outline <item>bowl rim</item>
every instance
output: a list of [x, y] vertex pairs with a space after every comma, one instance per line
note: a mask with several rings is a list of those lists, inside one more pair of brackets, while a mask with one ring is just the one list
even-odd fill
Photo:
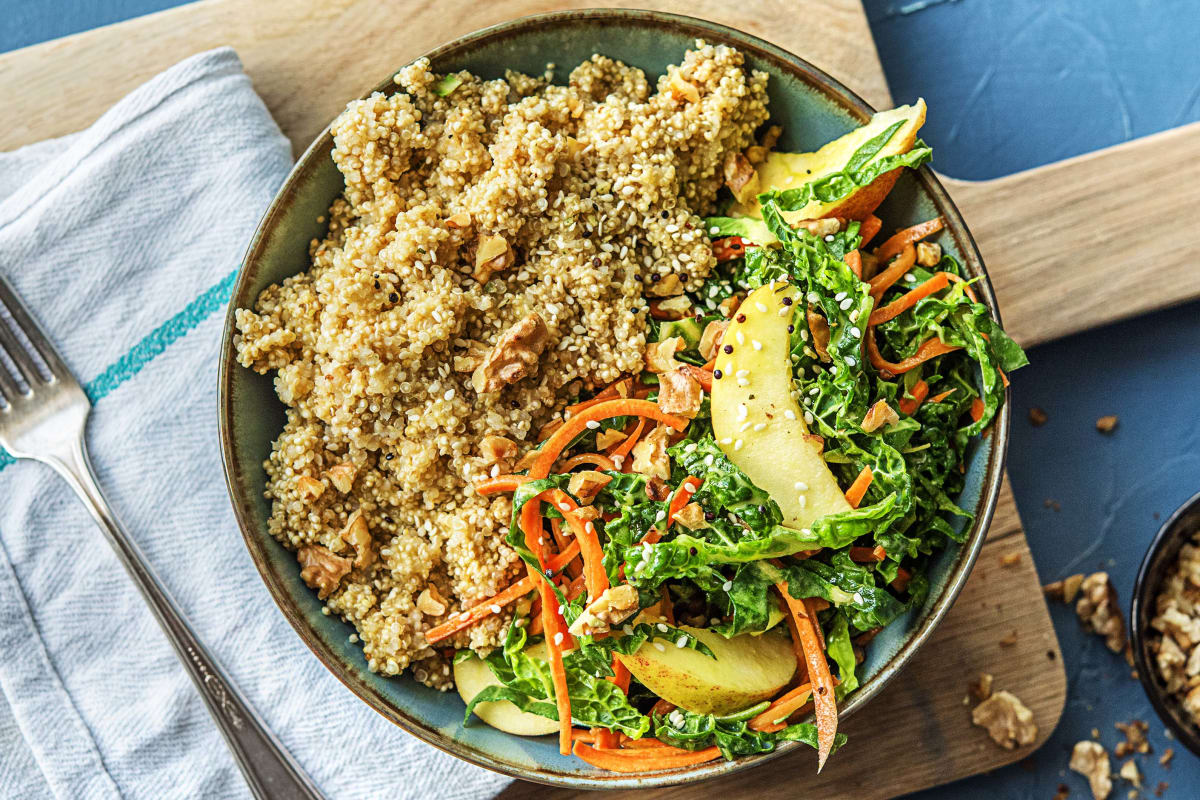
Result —
[[1158, 589], [1172, 560], [1191, 533], [1184, 524], [1186, 518], [1193, 515], [1200, 516], [1200, 491], [1183, 503], [1166, 519], [1150, 543], [1139, 566], [1134, 583], [1129, 612], [1130, 643], [1138, 679], [1147, 697], [1160, 719], [1191, 752], [1200, 757], [1200, 725], [1190, 725], [1177, 714], [1179, 703], [1171, 697], [1159, 683], [1155, 666], [1148, 652], [1150, 625]]
[[[651, 788], [695, 782], [739, 772], [797, 749], [801, 743], [785, 742], [771, 752], [673, 770], [625, 775], [618, 774], [572, 775], [509, 763], [433, 729], [392, 703], [356, 675], [327, 648], [296, 607], [265, 554], [256, 521], [242, 494], [232, 432], [232, 375], [238, 367], [234, 353], [234, 315], [251, 273], [250, 265], [259, 260], [270, 232], [283, 214], [309, 163], [327, 147], [332, 137], [328, 124], [298, 158], [263, 216], [247, 248], [228, 305], [218, 369], [218, 429], [223, 471], [234, 514], [251, 558], [281, 613], [318, 660], [360, 700], [408, 733], [450, 755], [513, 778], [576, 789]], [[436, 59], [462, 52], [487, 41], [545, 27], [612, 20], [685, 30], [712, 43], [726, 43], [808, 83], [864, 122], [876, 111], [862, 97], [810, 62], [757, 36], [708, 20], [667, 12], [618, 8], [593, 8], [547, 12], [515, 18], [458, 37], [414, 58]], [[984, 435], [992, 438], [975, 518], [949, 569], [947, 580], [939, 596], [927, 599], [928, 609], [905, 641], [872, 678], [839, 709], [839, 718], [844, 720], [881, 692], [925, 643], [956, 601], [984, 544], [997, 505], [1003, 479], [1011, 415], [1011, 389], [1006, 389], [1003, 405]], [[994, 291], [977, 245], [960, 212], [932, 170], [926, 164], [913, 174], [946, 220], [946, 232], [955, 239], [968, 273], [979, 278], [975, 288], [997, 323], [1002, 322]], [[395, 87], [391, 76], [361, 97]]]

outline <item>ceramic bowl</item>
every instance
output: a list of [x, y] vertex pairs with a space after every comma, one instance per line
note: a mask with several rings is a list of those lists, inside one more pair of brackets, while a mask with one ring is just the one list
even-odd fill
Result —
[[1196, 494], [1168, 518], [1155, 537], [1145, 555], [1136, 576], [1130, 610], [1130, 638], [1137, 675], [1152, 705], [1163, 722], [1189, 750], [1200, 757], [1200, 729], [1176, 697], [1168, 694], [1156, 666], [1150, 644], [1160, 634], [1150, 626], [1150, 621], [1155, 615], [1155, 600], [1162, 582], [1170, 568], [1175, 562], [1180, 549], [1200, 527], [1200, 494]]
[[[252, 306], [261, 290], [308, 267], [308, 242], [324, 235], [323, 215], [342, 189], [342, 179], [331, 159], [332, 140], [327, 129], [303, 154], [264, 217], [250, 245], [231, 300], [222, 351], [219, 392], [220, 435], [225, 471], [233, 505], [250, 554], [283, 614], [320, 660], [366, 704], [414, 735], [470, 762], [516, 777], [575, 788], [647, 787], [699, 780], [752, 767], [800, 745], [786, 743], [774, 753], [667, 772], [625, 775], [603, 773], [574, 758], [559, 755], [554, 737], [524, 738], [507, 735], [478, 722], [464, 727], [461, 699], [422, 686], [406, 676], [389, 678], [369, 671], [359, 646], [347, 642], [353, 629], [335, 617], [323, 616], [316, 594], [301, 582], [296, 558], [268, 535], [263, 463], [284, 423], [284, 408], [273, 391], [272, 379], [236, 366], [232, 341], [234, 308]], [[784, 126], [782, 150], [811, 150], [865, 122], [875, 110], [839, 82], [802, 59], [760, 39], [711, 22], [660, 13], [626, 10], [585, 10], [522, 18], [465, 36], [427, 54], [435, 72], [467, 69], [485, 78], [501, 78], [506, 68], [539, 75], [549, 61], [558, 65], [560, 80], [571, 67], [599, 52], [659, 76], [699, 39], [738, 47], [750, 67], [768, 71], [771, 118]], [[896, 676], [948, 611], [966, 580], [984, 540], [1000, 487], [1009, 422], [1007, 403], [989, 432], [975, 443], [967, 463], [966, 489], [958, 502], [975, 513], [965, 544], [941, 553], [931, 564], [931, 590], [926, 603], [886, 629], [874, 641], [861, 668], [863, 685], [840, 706], [843, 718], [856, 712]], [[889, 227], [900, 227], [941, 215], [948, 224], [938, 240], [978, 281], [976, 291], [998, 319], [994, 295], [975, 244], [954, 204], [929, 168], [903, 175], [879, 213]], [[398, 90], [389, 77], [376, 88], [387, 94]]]

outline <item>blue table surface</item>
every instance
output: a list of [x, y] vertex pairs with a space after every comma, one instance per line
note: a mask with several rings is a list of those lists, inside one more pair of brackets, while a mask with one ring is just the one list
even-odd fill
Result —
[[[1200, 119], [1200, 64], [1194, 44], [1200, 39], [1200, 4], [1187, 0], [865, 0], [866, 10], [894, 98], [903, 103], [924, 95], [931, 109], [923, 135], [935, 148], [937, 169], [955, 177], [977, 179], [997, 177]], [[1077, 571], [1109, 570], [1125, 608], [1139, 561], [1159, 522], [1200, 486], [1200, 304], [1194, 303], [1034, 348], [1030, 367], [1013, 376], [1014, 419], [1008, 468], [1041, 578], [1045, 583]], [[1076, 798], [1090, 796], [1082, 777], [1065, 770], [1071, 746], [1096, 728], [1110, 750], [1121, 738], [1113, 722], [1148, 719], [1154, 755], [1138, 757], [1149, 796], [1159, 781], [1169, 781], [1166, 797], [1200, 796], [1200, 762], [1177, 745], [1174, 765], [1164, 770], [1156, 758], [1170, 743], [1124, 660], [1108, 652], [1097, 637], [1083, 634], [1069, 608], [1052, 607], [1071, 688], [1063, 719], [1047, 744], [1020, 764], [913, 796], [925, 800], [971, 797], [1050, 798], [1064, 782]], [[0, 52], [180, 4], [177, 0], [0, 0]], [[1119, 428], [1107, 437], [1094, 430], [1095, 419], [1106, 414], [1120, 415]], [[1050, 421], [1038, 429], [1026, 422], [1030, 406], [1045, 408]], [[1123, 798], [1130, 786], [1118, 780], [1112, 797]]]

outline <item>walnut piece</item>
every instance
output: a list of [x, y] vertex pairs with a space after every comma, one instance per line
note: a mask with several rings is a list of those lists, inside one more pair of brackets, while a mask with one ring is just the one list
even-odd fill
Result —
[[645, 362], [649, 371], [661, 374], [673, 371], [682, 367], [681, 363], [674, 358], [674, 354], [685, 348], [686, 344], [682, 337], [670, 337], [665, 340], [647, 345], [645, 356]]
[[432, 617], [437, 617], [445, 614], [447, 607], [447, 603], [434, 584], [430, 583], [418, 596], [416, 603], [417, 608], [422, 614]]
[[340, 581], [350, 570], [352, 561], [336, 555], [323, 546], [310, 544], [301, 547], [296, 554], [297, 559], [301, 566], [300, 576], [308, 586], [318, 590], [318, 597], [323, 600], [336, 590]]
[[638, 610], [639, 604], [638, 593], [631, 584], [619, 584], [604, 591], [600, 596], [590, 603], [570, 627], [569, 632], [573, 635], [593, 635], [609, 631], [613, 626], [618, 625]]
[[348, 462], [342, 462], [328, 469], [325, 474], [337, 490], [344, 494], [351, 491], [357, 471], [356, 467], [352, 464]]
[[1106, 800], [1112, 789], [1111, 766], [1107, 751], [1096, 741], [1084, 740], [1075, 744], [1068, 767], [1087, 778], [1095, 800]]
[[699, 102], [700, 98], [698, 88], [681, 76], [678, 68], [671, 68], [667, 84], [668, 91], [675, 100], [694, 103]]
[[475, 253], [475, 268], [472, 276], [481, 284], [486, 283], [495, 273], [511, 267], [516, 262], [516, 256], [505, 239], [500, 236], [486, 236], [481, 239]]
[[652, 297], [669, 297], [682, 294], [683, 290], [683, 285], [678, 276], [674, 273], [669, 273], [651, 282], [646, 288], [645, 294]]
[[596, 441], [598, 450], [606, 450], [623, 441], [627, 438], [624, 432], [614, 428], [609, 428], [601, 431], [597, 433]]
[[1118, 774], [1123, 779], [1134, 785], [1137, 788], [1141, 788], [1142, 775], [1133, 759], [1128, 759], [1121, 767]]
[[723, 300], [718, 306], [718, 311], [727, 319], [732, 318], [743, 300], [742, 296], [736, 295], [732, 295]]
[[659, 478], [665, 481], [670, 478], [670, 465], [667, 453], [668, 439], [670, 435], [670, 429], [665, 425], [659, 424], [649, 434], [641, 438], [634, 446], [632, 450], [633, 461], [632, 466], [633, 471], [646, 475]]
[[711, 360], [716, 354], [725, 332], [730, 324], [727, 320], [714, 320], [707, 324], [699, 342], [699, 352], [706, 361]]
[[881, 399], [872, 405], [865, 415], [861, 425], [864, 432], [871, 433], [880, 428], [899, 422], [899, 415], [886, 401]]
[[993, 740], [999, 745], [1007, 749], [1013, 749], [1034, 743], [1039, 729], [1033, 721], [1032, 712], [1014, 695], [1006, 691], [1000, 691], [993, 694], [977, 706], [972, 712], [972, 724], [985, 728]]
[[701, 528], [708, 527], [703, 508], [697, 503], [693, 502], [689, 502], [674, 515], [673, 520], [687, 528], [693, 530]]
[[1105, 415], [1097, 419], [1096, 423], [1096, 427], [1099, 432], [1106, 433], [1110, 433], [1114, 431], [1118, 425], [1119, 419], [1117, 415]]
[[800, 221], [792, 227], [802, 227], [815, 236], [822, 237], [838, 233], [842, 230], [844, 223], [843, 218], [831, 217], [817, 219]]
[[1053, 582], [1044, 586], [1043, 590], [1046, 596], [1052, 599], [1067, 603], [1072, 603], [1077, 595], [1084, 578], [1083, 574], [1074, 574], [1062, 580]]
[[572, 473], [568, 483], [568, 492], [584, 505], [590, 505], [598, 493], [612, 480], [610, 476], [598, 471], [590, 470], [585, 470], [576, 473]]
[[516, 442], [503, 436], [487, 435], [480, 440], [480, 455], [485, 466], [507, 463], [518, 454], [519, 448]]
[[980, 673], [979, 678], [970, 684], [969, 689], [971, 695], [980, 701], [985, 701], [991, 696], [993, 681], [993, 676], [988, 673]]
[[827, 350], [830, 339], [830, 329], [826, 318], [810, 305], [806, 312], [806, 319], [811, 334], [813, 348], [822, 362], [833, 361]]
[[472, 218], [469, 212], [464, 212], [454, 214], [446, 219], [447, 227], [455, 229], [462, 229], [472, 226]]
[[726, 154], [723, 166], [723, 172], [725, 183], [731, 190], [738, 202], [746, 203], [758, 193], [759, 185], [758, 175], [754, 167], [746, 157], [740, 153], [730, 151]]
[[531, 313], [503, 332], [485, 360], [472, 373], [472, 385], [479, 394], [495, 392], [525, 377], [535, 371], [539, 358], [547, 343], [549, 334], [546, 325], [537, 313]]
[[1114, 749], [1114, 753], [1118, 758], [1122, 758], [1133, 753], [1147, 754], [1150, 748], [1146, 735], [1149, 727], [1147, 722], [1135, 719], [1127, 723], [1117, 722], [1113, 726], [1125, 735], [1125, 740], [1118, 743]]
[[916, 263], [921, 266], [929, 268], [937, 266], [940, 262], [942, 257], [942, 251], [941, 246], [935, 243], [925, 242], [918, 242], [916, 246]]
[[324, 483], [316, 479], [306, 475], [301, 475], [296, 482], [297, 489], [303, 499], [309, 502], [316, 500], [323, 492], [325, 488]]
[[1124, 648], [1126, 640], [1124, 624], [1119, 607], [1115, 590], [1107, 573], [1098, 571], [1084, 578], [1080, 587], [1082, 593], [1076, 605], [1076, 611], [1082, 622], [1085, 629], [1104, 636], [1106, 645], [1114, 652], [1121, 652]]
[[354, 548], [356, 554], [353, 563], [355, 568], [362, 568], [373, 563], [375, 556], [373, 545], [366, 520], [361, 511], [356, 509], [349, 518], [346, 525], [340, 534], [340, 538]]
[[689, 298], [685, 295], [680, 294], [662, 299], [657, 299], [650, 302], [649, 306], [652, 317], [659, 320], [680, 320], [692, 315], [692, 304]]
[[664, 413], [676, 415], [688, 419], [694, 418], [701, 408], [703, 391], [701, 385], [689, 373], [686, 368], [682, 367], [677, 370], [660, 374], [659, 396], [657, 402], [659, 407]]

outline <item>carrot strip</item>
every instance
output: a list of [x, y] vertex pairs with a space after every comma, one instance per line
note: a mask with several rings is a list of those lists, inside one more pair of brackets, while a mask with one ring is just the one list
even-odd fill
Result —
[[474, 485], [475, 490], [481, 495], [487, 495], [499, 493], [513, 492], [523, 484], [531, 480], [529, 477], [520, 475], [499, 475], [492, 478], [481, 480]]
[[874, 561], [883, 561], [886, 557], [886, 552], [882, 546], [870, 547], [856, 546], [849, 549], [849, 555], [852, 560], [859, 563], [864, 563]]
[[668, 528], [672, 523], [675, 516], [690, 502], [692, 497], [702, 484], [701, 479], [689, 475], [683, 480], [669, 504], [665, 523]]
[[971, 300], [971, 301], [976, 303], [979, 302], [978, 298], [973, 289], [966, 280], [959, 276], [947, 273], [948, 279], [954, 282], [964, 284], [964, 291]]
[[667, 586], [663, 585], [661, 591], [662, 602], [661, 603], [662, 614], [667, 624], [673, 626], [676, 624], [674, 616], [674, 609]]
[[873, 214], [868, 214], [860, 225], [859, 234], [862, 240], [859, 247], [864, 247], [878, 234], [882, 227], [882, 223], [881, 219]]
[[864, 497], [873, 479], [873, 472], [869, 466], [865, 466], [845, 494], [846, 501], [856, 509]]
[[899, 592], [905, 591], [911, 578], [911, 574], [904, 568], [902, 567], [898, 569], [896, 578], [890, 584], [892, 588]]
[[633, 383], [633, 377], [626, 377], [611, 383], [591, 398], [569, 406], [565, 410], [568, 417], [578, 413], [584, 409], [610, 398], [619, 397], [628, 397]]
[[884, 378], [889, 378], [906, 372], [932, 358], [963, 348], [946, 344], [934, 336], [922, 343], [914, 355], [899, 362], [890, 362], [883, 358], [878, 348], [874, 333], [874, 328], [869, 328], [865, 337], [868, 356], [873, 366], [882, 373]]
[[538, 479], [546, 477], [554, 463], [562, 452], [573, 439], [587, 428], [587, 423], [619, 416], [638, 416], [664, 423], [681, 432], [689, 425], [687, 420], [662, 412], [657, 404], [646, 400], [630, 399], [613, 399], [590, 407], [573, 416], [553, 433], [540, 451], [528, 473], [531, 478]]
[[593, 742], [594, 747], [599, 750], [610, 750], [617, 749], [620, 744], [619, 734], [604, 728], [597, 727], [592, 729], [595, 735]]
[[707, 368], [696, 367], [695, 365], [685, 364], [684, 368], [690, 377], [698, 382], [703, 390], [711, 394], [714, 375], [711, 367]]
[[646, 423], [646, 419], [639, 419], [636, 424], [632, 432], [610, 452], [610, 456], [615, 463], [621, 463], [624, 467], [624, 462], [636, 444], [645, 428]]
[[812, 688], [810, 683], [804, 683], [777, 698], [770, 706], [758, 715], [751, 719], [748, 725], [751, 729], [768, 732], [776, 732], [786, 727], [785, 719], [793, 714], [808, 702], [812, 694]]
[[614, 657], [612, 665], [615, 674], [611, 680], [614, 684], [624, 692], [628, 692], [631, 678], [631, 674], [622, 661]]
[[876, 257], [883, 262], [920, 240], [940, 231], [944, 226], [944, 221], [940, 216], [933, 219], [900, 231], [895, 234], [878, 247], [875, 252]]
[[722, 262], [731, 260], [745, 256], [747, 248], [757, 246], [752, 243], [747, 243], [742, 237], [734, 236], [730, 236], [715, 240], [711, 243], [713, 247], [714, 254], [718, 262]]
[[622, 739], [621, 748], [628, 750], [652, 750], [671, 746], [655, 738], [650, 738], [632, 739], [626, 736]]
[[559, 491], [555, 500], [559, 505], [564, 504], [574, 507], [569, 511], [565, 511], [564, 515], [575, 534], [575, 539], [580, 545], [580, 550], [584, 566], [583, 574], [588, 595], [588, 601], [591, 602], [598, 598], [610, 585], [608, 577], [603, 565], [604, 554], [595, 527], [589, 524], [580, 523], [571, 511], [579, 509], [564, 492]]
[[564, 461], [560, 467], [562, 472], [568, 472], [576, 467], [583, 465], [590, 465], [598, 467], [605, 470], [615, 470], [615, 466], [611, 459], [604, 455], [597, 453], [581, 453], [570, 458]]
[[861, 254], [859, 250], [855, 250], [845, 255], [844, 260], [856, 277], [861, 279], [863, 275]]
[[929, 399], [929, 403], [936, 403], [941, 402], [958, 390], [953, 388], [940, 393]]
[[834, 690], [835, 684], [823, 651], [817, 629], [815, 611], [811, 610], [807, 600], [798, 600], [790, 596], [784, 583], [776, 585], [788, 607], [795, 624], [795, 630], [799, 636], [810, 681], [814, 689], [814, 699], [818, 740], [818, 773], [822, 769], [833, 747], [838, 721]]
[[874, 311], [870, 315], [868, 325], [876, 325], [889, 321], [915, 305], [921, 300], [940, 290], [947, 288], [949, 284], [948, 273], [940, 272], [921, 284], [885, 306]]
[[630, 751], [617, 750], [607, 751], [600, 750], [578, 741], [574, 747], [574, 754], [587, 763], [598, 768], [621, 773], [635, 773], [673, 769], [705, 763], [720, 757], [720, 749], [715, 746], [696, 751], [690, 751], [668, 746]]
[[651, 528], [642, 539], [640, 543], [656, 544], [662, 537], [662, 532], [655, 528]]
[[977, 422], [982, 419], [985, 411], [985, 405], [983, 401], [980, 397], [976, 396], [973, 400], [970, 410], [970, 414], [973, 420]]
[[586, 577], [582, 574], [575, 578], [565, 587], [564, 594], [568, 600], [574, 600], [583, 594], [586, 590]]
[[873, 297], [877, 304], [887, 290], [915, 265], [915, 248], [909, 246], [903, 250], [895, 260], [881, 272], [869, 280], [871, 288], [869, 293]]
[[923, 380], [918, 380], [913, 386], [911, 390], [911, 398], [903, 397], [898, 401], [899, 410], [906, 415], [911, 416], [915, 413], [928, 394], [929, 388], [928, 384]]
[[595, 741], [595, 734], [594, 729], [588, 729], [572, 728], [572, 739], [575, 741], [579, 741], [589, 743]]

